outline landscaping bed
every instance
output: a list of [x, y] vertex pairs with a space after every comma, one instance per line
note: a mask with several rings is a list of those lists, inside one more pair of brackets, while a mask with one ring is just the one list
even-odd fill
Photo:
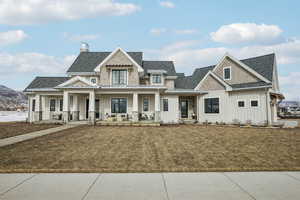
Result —
[[0, 172], [189, 172], [212, 171], [225, 171], [300, 170], [300, 129], [277, 129], [243, 128], [228, 126], [173, 125], [171, 126], [145, 127], [82, 126], [62, 131], [28, 141], [0, 148]]
[[0, 122], [0, 139], [2, 139], [15, 136], [24, 134], [32, 132], [46, 129], [56, 127], [59, 125], [51, 124], [32, 124], [24, 122]]

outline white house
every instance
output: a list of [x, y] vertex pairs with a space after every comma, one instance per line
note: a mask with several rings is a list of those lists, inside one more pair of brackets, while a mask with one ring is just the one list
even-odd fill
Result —
[[278, 77], [275, 53], [247, 59], [239, 60], [228, 54], [224, 55], [217, 65], [195, 69], [191, 76], [186, 76], [182, 73], [176, 73], [173, 61], [144, 61], [142, 52], [127, 52], [122, 49], [118, 48], [112, 52], [90, 52], [87, 44], [83, 44], [80, 54], [69, 68], [65, 77], [36, 77], [25, 90], [29, 98], [29, 110], [28, 118], [31, 123], [42, 120], [62, 120], [66, 123], [72, 121], [85, 120], [93, 124], [97, 121], [105, 120], [152, 121], [163, 123], [179, 123], [184, 121], [205, 122], [219, 122], [230, 123], [239, 122], [264, 123], [271, 124], [277, 120], [277, 102], [284, 97], [279, 91]]

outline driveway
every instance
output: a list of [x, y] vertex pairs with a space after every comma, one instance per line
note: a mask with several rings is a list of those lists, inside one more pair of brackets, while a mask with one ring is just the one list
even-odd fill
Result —
[[132, 174], [128, 173], [120, 174], [0, 174], [0, 199], [5, 200], [12, 199], [16, 200], [20, 199], [24, 200], [55, 199], [90, 200], [94, 199], [115, 200], [121, 199], [124, 200], [138, 200], [142, 199], [147, 200], [194, 200], [198, 199], [229, 200], [254, 200], [269, 200], [267, 199], [286, 200], [299, 199], [300, 193], [300, 172], [256, 172], [218, 173], [210, 172], [208, 173], [154, 173], [140, 174], [136, 173]]

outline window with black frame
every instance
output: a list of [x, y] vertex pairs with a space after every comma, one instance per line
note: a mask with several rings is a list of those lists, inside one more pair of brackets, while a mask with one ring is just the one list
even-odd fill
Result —
[[112, 70], [112, 84], [115, 85], [126, 85], [127, 83], [127, 70]]
[[111, 101], [111, 113], [127, 113], [127, 99], [125, 98], [112, 98]]
[[55, 99], [50, 99], [50, 111], [54, 112], [55, 110], [55, 106], [56, 102]]
[[36, 101], [34, 98], [32, 101], [32, 111], [34, 112], [35, 111]]
[[168, 99], [163, 99], [163, 111], [168, 111]]
[[63, 99], [60, 99], [59, 103], [59, 107], [60, 109], [58, 110], [63, 111]]
[[143, 111], [145, 112], [149, 111], [149, 98], [144, 98], [143, 101]]
[[207, 98], [204, 100], [205, 108], [205, 113], [219, 113], [219, 98]]

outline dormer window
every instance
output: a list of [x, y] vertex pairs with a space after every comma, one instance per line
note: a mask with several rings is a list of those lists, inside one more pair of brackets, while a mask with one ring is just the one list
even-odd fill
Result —
[[225, 67], [223, 70], [223, 79], [226, 80], [231, 80], [231, 67]]
[[153, 74], [152, 77], [152, 84], [162, 84], [162, 75], [160, 74]]
[[114, 69], [116, 70], [112, 70], [112, 85], [127, 85], [127, 70], [123, 70], [123, 69], [121, 70], [117, 69], [119, 70]]

